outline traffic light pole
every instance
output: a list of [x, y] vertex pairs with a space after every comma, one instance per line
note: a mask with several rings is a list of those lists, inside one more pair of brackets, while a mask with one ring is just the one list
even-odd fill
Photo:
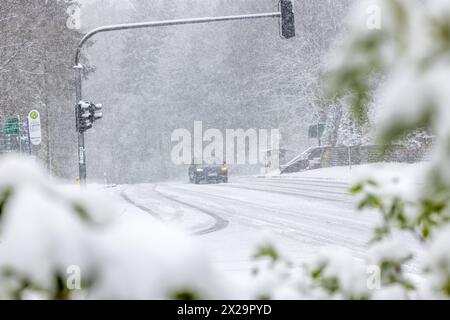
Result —
[[[84, 36], [77, 47], [75, 58], [76, 82], [76, 105], [82, 100], [82, 87], [81, 83], [82, 79], [82, 70], [83, 68], [80, 62], [81, 51], [85, 43], [96, 34], [124, 30], [149, 28], [196, 24], [202, 24], [216, 22], [243, 20], [249, 20], [273, 18], [277, 18], [282, 19], [283, 3], [291, 2], [287, 0], [281, 0], [280, 5], [280, 11], [268, 13], [243, 15], [216, 17], [205, 18], [187, 19], [171, 20], [139, 23], [123, 24], [100, 27], [91, 31]], [[86, 186], [86, 160], [85, 155], [84, 132], [78, 132], [78, 149], [79, 175], [81, 186]], [[283, 35], [285, 28], [282, 28], [282, 35], [286, 38], [294, 37], [294, 34], [286, 36]], [[291, 32], [295, 33], [295, 29], [292, 31], [293, 25], [293, 15], [291, 18], [292, 25]], [[292, 10], [292, 4], [290, 8]]]
[[[80, 130], [77, 132], [78, 136], [78, 155], [79, 173], [79, 177], [81, 186], [86, 186], [86, 166], [85, 151], [84, 132]], [[76, 107], [82, 99], [82, 72], [83, 68], [81, 64], [77, 63], [74, 67], [75, 73], [76, 98]], [[78, 122], [78, 116], [77, 119]]]

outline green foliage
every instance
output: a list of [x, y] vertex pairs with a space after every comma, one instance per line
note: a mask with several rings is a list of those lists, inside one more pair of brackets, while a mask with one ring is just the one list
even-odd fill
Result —
[[397, 228], [401, 230], [410, 230], [414, 232], [415, 228], [419, 223], [418, 221], [411, 221], [408, 218], [405, 210], [407, 205], [416, 205], [418, 204], [405, 203], [405, 201], [398, 196], [386, 197], [382, 192], [383, 186], [370, 179], [368, 180], [359, 182], [350, 189], [353, 194], [360, 195], [360, 200], [357, 206], [358, 210], [373, 209], [377, 210], [381, 213], [382, 219], [382, 224], [374, 229], [374, 232], [372, 242], [378, 242], [390, 235], [393, 228]]
[[432, 36], [436, 41], [435, 42], [436, 47], [433, 53], [434, 58], [444, 57], [448, 57], [450, 50], [450, 14], [444, 19], [439, 19], [441, 20], [430, 18], [429, 23], [431, 31], [430, 32]]
[[70, 293], [71, 291], [67, 288], [66, 284], [65, 277], [60, 274], [61, 273], [56, 273], [54, 276], [54, 287], [55, 289], [53, 295], [53, 299], [56, 300], [66, 300], [70, 298]]
[[0, 272], [0, 276], [2, 279], [3, 285], [5, 285], [6, 281], [10, 281], [12, 284], [9, 291], [9, 298], [16, 300], [24, 299], [24, 296], [27, 291], [44, 292], [44, 290], [35, 284], [26, 276], [21, 274], [17, 271], [11, 268], [3, 268]]
[[254, 259], [263, 258], [268, 258], [273, 262], [277, 262], [280, 258], [279, 254], [275, 247], [271, 244], [265, 244], [258, 247], [253, 257]]
[[450, 297], [450, 276], [444, 283], [441, 289], [444, 294], [449, 297]]
[[341, 281], [338, 276], [327, 276], [325, 271], [328, 266], [328, 262], [321, 262], [310, 271], [310, 276], [314, 287], [323, 290], [331, 297], [335, 295], [339, 295], [347, 299], [356, 300], [366, 300], [370, 298], [369, 295], [364, 293], [358, 294], [354, 292], [349, 292], [342, 286]]
[[201, 296], [194, 290], [186, 288], [183, 289], [174, 291], [169, 296], [170, 299], [177, 300], [197, 300], [201, 299]]
[[400, 284], [402, 286], [407, 290], [415, 290], [416, 288], [404, 275], [404, 271], [403, 264], [407, 262], [412, 259], [412, 254], [400, 260], [384, 260], [380, 262], [379, 266], [381, 271], [382, 281], [382, 285], [385, 286], [396, 284]]
[[311, 269], [310, 275], [313, 280], [316, 284], [316, 285], [325, 290], [330, 294], [334, 294], [338, 292], [340, 288], [338, 279], [335, 277], [327, 277], [324, 275], [324, 271], [327, 266], [327, 264], [325, 263], [321, 263], [317, 266], [312, 270]]
[[12, 194], [12, 188], [6, 188], [2, 190], [0, 194], [0, 222], [3, 216], [5, 207]]
[[[379, 186], [371, 180], [356, 183], [350, 190], [353, 194], [362, 196], [358, 206], [358, 210], [371, 209], [377, 209], [381, 213], [383, 220], [382, 226], [377, 227], [374, 232], [374, 241], [379, 241], [390, 235], [393, 228], [397, 228], [401, 230], [409, 230], [418, 238], [422, 240], [429, 239], [433, 232], [450, 221], [449, 209], [450, 195], [445, 188], [441, 194], [434, 192], [416, 200], [415, 202], [406, 201], [401, 198], [396, 196], [392, 197], [380, 196], [383, 186]], [[413, 210], [417, 212], [417, 216], [412, 218], [408, 216], [406, 210]]]
[[340, 289], [338, 281], [336, 277], [325, 277], [321, 276], [321, 273], [316, 273], [314, 278], [319, 286], [327, 291], [330, 295], [337, 293]]
[[92, 220], [88, 212], [85, 207], [78, 203], [73, 203], [72, 206], [74, 213], [82, 220], [86, 222], [92, 222]]
[[[48, 287], [43, 287], [32, 280], [29, 276], [25, 275], [14, 269], [6, 267], [0, 270], [0, 275], [4, 286], [7, 282], [11, 284], [8, 291], [9, 298], [16, 300], [21, 300], [26, 298], [27, 293], [37, 294], [42, 298], [47, 298], [57, 300], [68, 300], [72, 298], [73, 291], [69, 290], [66, 285], [66, 277], [61, 273], [55, 271], [53, 284]], [[85, 287], [90, 289], [90, 285]]]

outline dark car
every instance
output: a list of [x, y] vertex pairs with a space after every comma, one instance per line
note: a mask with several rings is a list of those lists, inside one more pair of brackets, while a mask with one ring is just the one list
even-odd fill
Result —
[[228, 183], [228, 175], [229, 169], [226, 164], [219, 165], [215, 164], [192, 164], [189, 168], [189, 179], [190, 183], [198, 184], [202, 182], [211, 183], [218, 183], [222, 182], [224, 183]]

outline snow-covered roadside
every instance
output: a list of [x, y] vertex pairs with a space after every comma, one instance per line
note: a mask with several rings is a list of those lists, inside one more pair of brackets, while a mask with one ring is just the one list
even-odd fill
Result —
[[328, 181], [337, 181], [351, 183], [355, 182], [358, 179], [366, 177], [376, 171], [384, 171], [395, 172], [400, 175], [405, 176], [416, 176], [426, 170], [430, 164], [429, 162], [423, 162], [419, 163], [410, 164], [404, 163], [377, 163], [360, 165], [336, 167], [331, 167], [305, 171], [294, 173], [278, 175], [274, 175], [260, 176], [262, 177], [288, 179], [303, 178], [311, 178]]

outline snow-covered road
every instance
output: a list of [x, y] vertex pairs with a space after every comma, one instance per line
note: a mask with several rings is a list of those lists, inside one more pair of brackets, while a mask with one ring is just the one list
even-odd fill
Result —
[[[126, 204], [143, 213], [150, 214], [156, 218], [177, 225], [191, 233], [197, 235], [198, 242], [209, 252], [214, 264], [222, 270], [234, 272], [246, 272], [252, 267], [251, 258], [256, 244], [266, 239], [273, 241], [285, 255], [298, 264], [310, 259], [322, 248], [335, 247], [344, 247], [351, 251], [355, 257], [363, 258], [367, 255], [368, 244], [378, 217], [375, 213], [361, 214], [355, 210], [355, 199], [347, 192], [351, 181], [340, 176], [328, 177], [323, 175], [313, 176], [306, 174], [268, 177], [233, 177], [229, 184], [212, 184], [196, 185], [185, 182], [174, 182], [120, 186], [117, 190]], [[418, 270], [416, 264], [412, 264], [407, 268], [414, 273]]]

